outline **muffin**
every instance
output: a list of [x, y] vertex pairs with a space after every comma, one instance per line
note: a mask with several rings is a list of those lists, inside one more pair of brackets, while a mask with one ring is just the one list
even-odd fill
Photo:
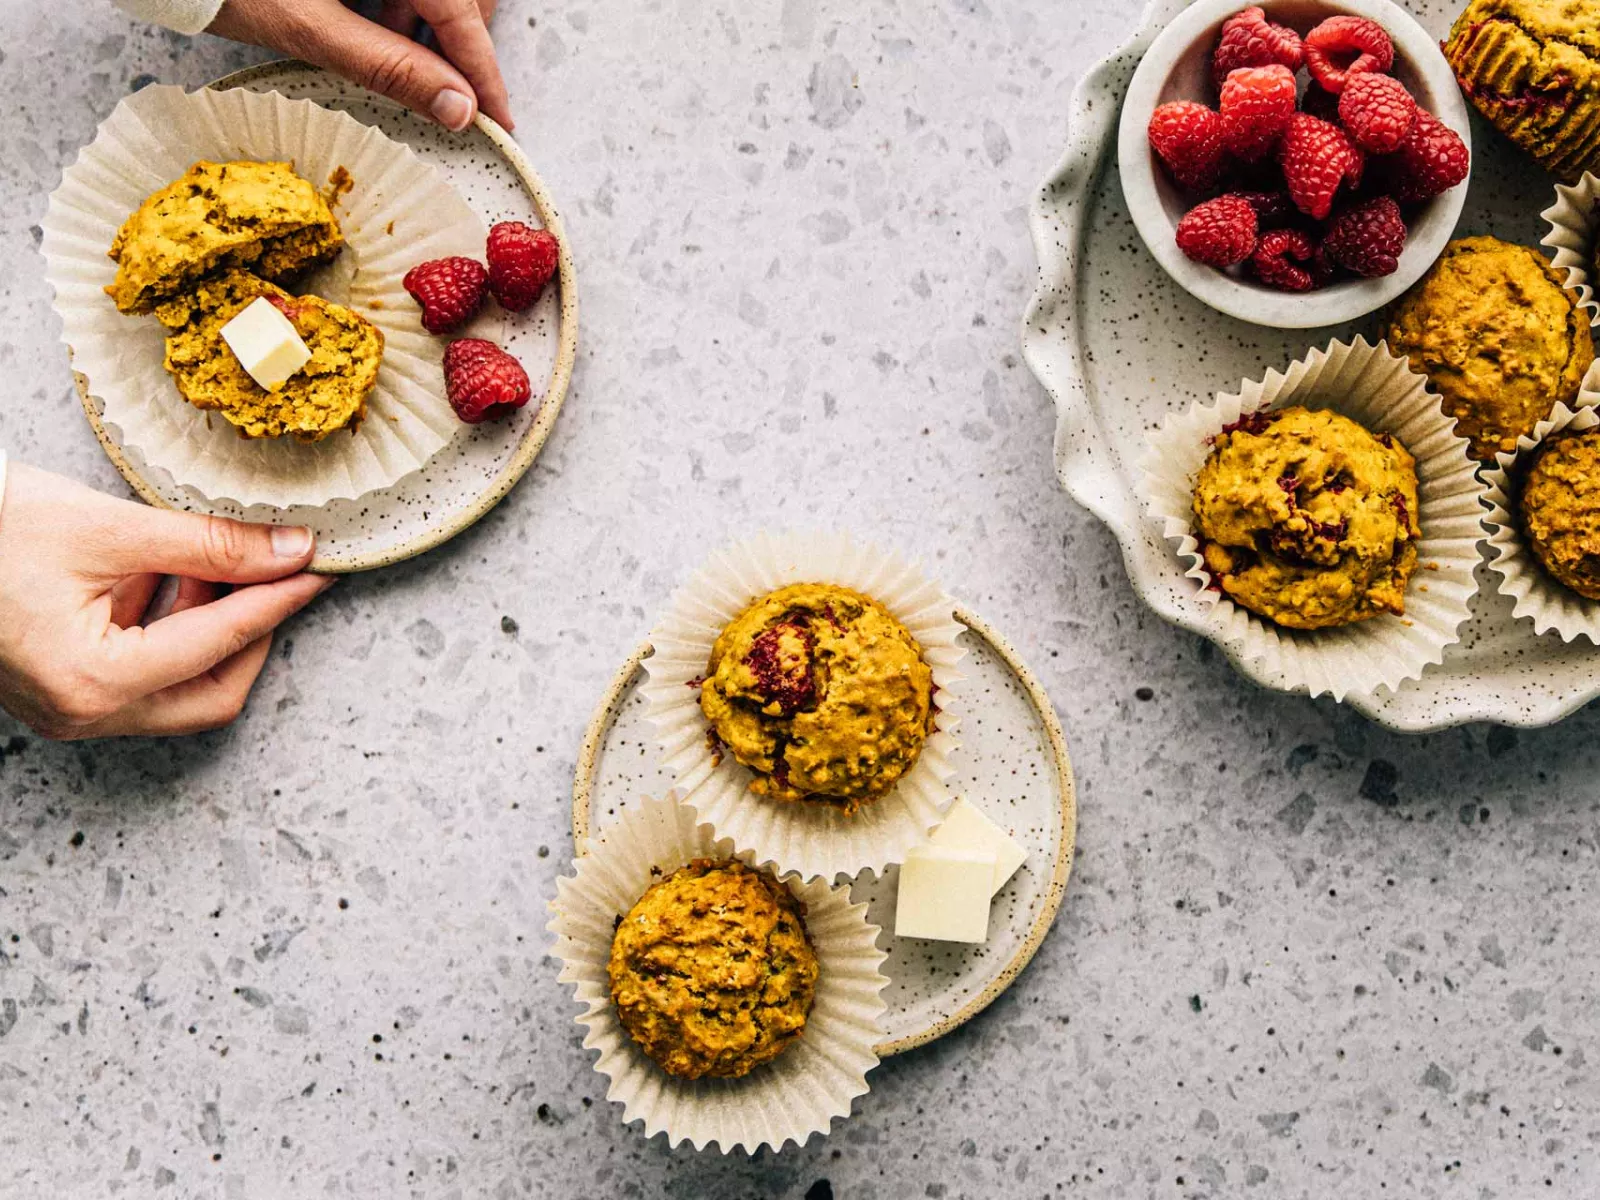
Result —
[[1471, 0], [1454, 24], [1443, 49], [1463, 89], [1485, 118], [1558, 178], [1575, 183], [1587, 169], [1600, 171], [1600, 0]]
[[697, 859], [650, 887], [616, 927], [608, 963], [610, 994], [622, 1024], [639, 1047], [668, 1074], [685, 1079], [741, 1077], [783, 1053], [802, 1036], [816, 991], [819, 964], [804, 924], [804, 905], [779, 881], [736, 860]]
[[749, 788], [757, 795], [780, 800], [826, 803], [851, 813], [886, 794], [917, 760], [932, 724], [932, 673], [914, 636], [879, 603], [855, 591], [835, 585], [808, 583], [788, 586], [758, 598], [725, 627], [714, 644], [699, 702], [718, 743], [756, 775]]
[[1576, 294], [1563, 288], [1560, 277], [1540, 252], [1491, 237], [1474, 237], [1452, 241], [1432, 269], [1390, 310], [1384, 335], [1392, 352], [1409, 357], [1413, 369], [1426, 375], [1443, 400], [1443, 411], [1456, 420], [1456, 431], [1468, 440], [1473, 458], [1490, 461], [1497, 453], [1514, 451], [1519, 436], [1530, 434], [1559, 401], [1570, 406], [1594, 357], [1592, 335]]
[[150, 195], [119, 229], [108, 254], [119, 264], [115, 280], [106, 290], [122, 313], [147, 313], [162, 300], [186, 290], [194, 281], [221, 267], [246, 267], [269, 281], [284, 282], [336, 256], [344, 242], [342, 232], [327, 202], [312, 184], [295, 174], [290, 163], [239, 161], [219, 164], [201, 160], [174, 182]]
[[[291, 434], [304, 441], [317, 441], [340, 429], [354, 427], [364, 416], [367, 396], [376, 382], [384, 347], [383, 333], [351, 309], [311, 296], [296, 297], [246, 271], [235, 270], [202, 281], [184, 294], [158, 304], [155, 314], [167, 329], [165, 365], [186, 401], [203, 410], [216, 411], [246, 438], [269, 438]], [[278, 391], [265, 391], [246, 371], [221, 336], [221, 329], [250, 302], [265, 295], [288, 317], [313, 354], [311, 360]]]
[[1397, 442], [1332, 411], [1291, 407], [1247, 415], [1218, 434], [1194, 484], [1192, 514], [1205, 565], [1217, 587], [1239, 605], [1286, 628], [1312, 630], [1347, 625], [1386, 613], [1403, 614], [1405, 586], [1417, 563], [1418, 485], [1413, 457]]
[[1532, 551], [1551, 576], [1587, 599], [1600, 600], [1600, 429], [1555, 433], [1538, 447], [1527, 470], [1519, 498], [1521, 525]]

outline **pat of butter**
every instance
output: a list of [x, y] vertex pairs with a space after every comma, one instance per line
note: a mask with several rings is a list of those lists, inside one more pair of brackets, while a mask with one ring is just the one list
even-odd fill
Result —
[[926, 845], [909, 850], [900, 868], [895, 929], [896, 936], [979, 944], [987, 941], [995, 861], [987, 852], [951, 849]]
[[963, 796], [952, 805], [945, 820], [931, 835], [929, 843], [938, 848], [971, 850], [991, 855], [995, 863], [991, 896], [998, 893], [1026, 859], [1028, 853], [1012, 837]]
[[257, 297], [222, 327], [221, 335], [247, 373], [266, 391], [277, 391], [312, 358], [312, 353], [287, 317], [265, 297]]

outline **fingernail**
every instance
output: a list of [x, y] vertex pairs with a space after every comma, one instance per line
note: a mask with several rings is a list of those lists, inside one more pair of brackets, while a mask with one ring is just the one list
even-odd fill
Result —
[[310, 551], [313, 539], [311, 529], [303, 527], [273, 527], [270, 537], [273, 552], [276, 557], [293, 560], [301, 559]]
[[430, 107], [431, 114], [440, 123], [452, 131], [461, 131], [472, 121], [473, 107], [471, 98], [453, 89], [447, 88], [440, 91], [435, 97]]

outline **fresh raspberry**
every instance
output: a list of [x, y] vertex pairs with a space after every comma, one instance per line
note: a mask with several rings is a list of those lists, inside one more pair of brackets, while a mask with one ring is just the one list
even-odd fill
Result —
[[1294, 72], [1301, 67], [1303, 60], [1302, 44], [1299, 35], [1287, 27], [1267, 22], [1263, 8], [1251, 6], [1236, 14], [1224, 23], [1212, 60], [1213, 83], [1220, 89], [1231, 72], [1237, 69], [1279, 64]]
[[430, 333], [443, 334], [456, 329], [476, 314], [482, 303], [488, 276], [483, 266], [472, 259], [457, 256], [428, 261], [414, 267], [403, 277], [402, 286], [422, 307], [422, 324]]
[[1155, 110], [1148, 127], [1148, 137], [1151, 145], [1177, 183], [1186, 188], [1204, 189], [1214, 185], [1220, 175], [1224, 160], [1221, 117], [1213, 110], [1192, 100], [1162, 104]]
[[1220, 107], [1223, 143], [1226, 150], [1245, 161], [1256, 161], [1266, 156], [1278, 143], [1296, 109], [1297, 92], [1294, 73], [1282, 65], [1274, 64], [1263, 67], [1234, 70], [1222, 85]]
[[1377, 277], [1392, 274], [1398, 267], [1398, 259], [1406, 243], [1407, 229], [1397, 203], [1389, 196], [1380, 196], [1349, 208], [1335, 218], [1323, 242], [1322, 249], [1331, 261], [1363, 277]]
[[1256, 212], [1248, 202], [1236, 196], [1226, 195], [1205, 202], [1192, 209], [1178, 222], [1175, 238], [1180, 249], [1190, 259], [1218, 267], [1228, 267], [1244, 261], [1254, 250], [1258, 227]]
[[559, 245], [556, 238], [546, 230], [536, 229], [517, 221], [496, 223], [490, 230], [487, 241], [488, 287], [502, 307], [513, 312], [523, 312], [535, 302], [558, 269]]
[[1310, 262], [1317, 248], [1311, 237], [1301, 230], [1281, 229], [1268, 232], [1262, 236], [1251, 257], [1251, 267], [1258, 278], [1268, 286], [1291, 292], [1311, 291], [1316, 285], [1310, 270], [1294, 264]]
[[1338, 103], [1339, 118], [1351, 139], [1362, 151], [1374, 154], [1385, 154], [1395, 151], [1405, 139], [1415, 120], [1417, 105], [1402, 83], [1389, 75], [1365, 73], [1349, 77]]
[[1326, 287], [1334, 281], [1339, 272], [1339, 268], [1328, 255], [1324, 246], [1319, 244], [1311, 261], [1310, 270], [1316, 288]]
[[1461, 137], [1427, 110], [1419, 108], [1409, 133], [1389, 162], [1395, 197], [1403, 203], [1416, 203], [1430, 199], [1461, 183], [1468, 175], [1471, 155]]
[[1290, 222], [1297, 214], [1297, 209], [1286, 191], [1239, 191], [1232, 194], [1246, 201], [1256, 211], [1259, 228], [1264, 230], [1280, 227]]
[[448, 398], [452, 408], [463, 422], [477, 424], [491, 418], [505, 415], [527, 403], [531, 395], [530, 381], [524, 369], [518, 361], [493, 343], [482, 339], [469, 338], [452, 341], [444, 353], [444, 368]]
[[1304, 62], [1313, 79], [1330, 93], [1341, 94], [1351, 75], [1370, 72], [1387, 73], [1393, 64], [1394, 49], [1388, 34], [1375, 20], [1352, 15], [1340, 15], [1326, 19], [1307, 34], [1304, 40]]
[[1341, 185], [1348, 181], [1352, 188], [1359, 185], [1364, 166], [1364, 157], [1338, 126], [1298, 112], [1291, 119], [1284, 137], [1280, 158], [1289, 192], [1297, 207], [1319, 221], [1327, 216]]

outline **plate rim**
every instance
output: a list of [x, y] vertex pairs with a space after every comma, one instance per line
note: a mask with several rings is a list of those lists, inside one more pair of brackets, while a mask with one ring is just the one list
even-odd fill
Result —
[[[1008, 640], [978, 615], [959, 603], [952, 612], [956, 620], [985, 642], [1018, 679], [1046, 734], [1046, 754], [1056, 768], [1059, 818], [1058, 847], [1041, 905], [1020, 946], [988, 984], [958, 1009], [919, 1031], [879, 1042], [874, 1048], [880, 1058], [887, 1058], [930, 1043], [973, 1019], [1007, 990], [1035, 956], [1058, 917], [1075, 860], [1077, 827], [1077, 788], [1059, 715], [1045, 689]], [[575, 766], [571, 812], [574, 853], [581, 858], [593, 829], [591, 810], [600, 751], [620, 709], [622, 697], [640, 673], [644, 659], [654, 652], [648, 637], [637, 644], [611, 678], [586, 727]]]
[[[550, 193], [515, 139], [493, 120], [479, 111], [473, 123], [517, 175], [543, 225], [557, 238], [560, 291], [557, 356], [538, 415], [525, 433], [514, 455], [468, 504], [450, 518], [389, 549], [344, 555], [324, 553], [319, 546], [307, 570], [313, 573], [335, 575], [356, 573], [399, 564], [448, 542], [486, 516], [523, 477], [542, 451], [564, 404], [577, 361], [578, 304], [575, 268], [564, 223]], [[104, 421], [85, 375], [74, 369], [74, 382], [83, 411], [105, 454], [140, 498], [156, 508], [176, 509], [134, 465]], [[227, 90], [285, 76], [331, 75], [315, 65], [296, 59], [276, 59], [231, 72], [203, 85], [207, 90]], [[373, 92], [366, 97], [374, 104], [403, 107]]]
[[[1055, 404], [1057, 418], [1053, 449], [1058, 482], [1071, 498], [1107, 527], [1115, 538], [1129, 583], [1144, 606], [1169, 623], [1213, 642], [1243, 677], [1268, 690], [1304, 695], [1304, 689], [1286, 689], [1214, 637], [1203, 613], [1168, 603], [1136, 567], [1135, 546], [1142, 541], [1143, 512], [1136, 511], [1131, 521], [1117, 511], [1112, 489], [1123, 475], [1085, 403], [1088, 384], [1082, 367], [1083, 335], [1078, 315], [1078, 274], [1089, 218], [1096, 206], [1094, 191], [1110, 164], [1124, 89], [1108, 78], [1124, 63], [1131, 72], [1162, 26], [1162, 15], [1175, 9], [1175, 0], [1148, 0], [1132, 33], [1079, 79], [1070, 101], [1065, 150], [1028, 205], [1028, 225], [1038, 270], [1019, 332], [1024, 361]], [[1482, 688], [1432, 706], [1425, 718], [1395, 707], [1393, 693], [1353, 695], [1340, 702], [1385, 728], [1405, 734], [1435, 732], [1482, 720], [1525, 729], [1555, 724], [1600, 695], [1599, 672], [1591, 687], [1548, 699], [1533, 698], [1523, 709], [1500, 702], [1499, 692]], [[1071, 362], [1067, 378], [1061, 378], [1043, 342], [1063, 332]], [[1178, 12], [1193, 0], [1180, 0]], [[1057, 324], [1053, 334], [1045, 320]], [[1060, 219], [1070, 207], [1070, 220]]]

